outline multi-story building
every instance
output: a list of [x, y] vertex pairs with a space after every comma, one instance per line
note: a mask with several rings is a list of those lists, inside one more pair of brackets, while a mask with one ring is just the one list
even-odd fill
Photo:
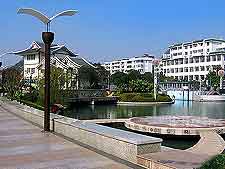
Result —
[[152, 72], [153, 69], [152, 62], [154, 60], [154, 56], [151, 56], [147, 54], [144, 54], [144, 56], [134, 57], [129, 59], [125, 59], [117, 60], [110, 62], [106, 62], [101, 66], [105, 67], [106, 70], [110, 72], [110, 74], [113, 74], [117, 72], [122, 72], [126, 73], [130, 71], [131, 70], [136, 70], [143, 74], [146, 72]]
[[189, 81], [196, 80], [198, 81], [205, 80], [206, 76], [210, 70], [212, 70], [216, 67], [220, 67], [224, 69], [225, 44], [225, 40], [217, 39], [201, 39], [203, 40], [198, 40], [190, 42], [177, 44], [170, 46], [167, 51], [163, 54], [162, 59], [163, 71], [164, 75], [168, 76], [173, 77], [178, 80], [182, 80]]
[[[23, 66], [24, 80], [35, 80], [40, 78], [43, 77], [44, 73], [44, 61], [45, 63], [44, 56], [44, 43], [34, 41], [27, 49], [19, 51], [13, 52], [11, 53], [21, 56], [23, 56], [24, 64]], [[80, 67], [91, 67], [95, 68], [94, 66], [83, 58], [79, 57], [78, 54], [76, 54], [71, 51], [63, 45], [61, 45], [53, 44], [50, 49], [51, 53], [50, 61], [51, 65], [62, 69], [65, 71], [68, 71], [75, 76], [78, 72]], [[71, 83], [76, 83], [77, 79], [71, 79]]]

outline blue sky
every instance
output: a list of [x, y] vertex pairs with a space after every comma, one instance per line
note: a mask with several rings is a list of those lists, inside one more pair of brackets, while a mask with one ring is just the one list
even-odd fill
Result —
[[[66, 9], [75, 9], [79, 10], [79, 14], [72, 17], [59, 18], [52, 23], [52, 29], [56, 34], [54, 43], [65, 44], [72, 50], [88, 60], [95, 62], [109, 61], [116, 59], [149, 53], [154, 55], [159, 56], [165, 51], [168, 45], [179, 42], [211, 37], [220, 38], [225, 38], [225, 0], [110, 0], [18, 0], [1, 1], [0, 12], [1, 10], [0, 18], [1, 22], [0, 33], [1, 44], [0, 49], [0, 53], [16, 50], [25, 49], [34, 40], [41, 40], [41, 32], [45, 28], [37, 19], [30, 16], [20, 15], [16, 13], [17, 9], [21, 7], [30, 7], [41, 11], [45, 14], [49, 16]], [[20, 59], [10, 55], [3, 58], [3, 64], [13, 64]]]

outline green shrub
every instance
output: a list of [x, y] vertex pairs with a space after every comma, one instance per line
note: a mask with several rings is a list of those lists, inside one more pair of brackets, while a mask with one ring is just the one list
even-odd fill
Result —
[[37, 90], [32, 89], [31, 92], [25, 93], [24, 93], [22, 97], [21, 95], [21, 99], [24, 100], [34, 102], [36, 102], [38, 98], [38, 94]]
[[38, 104], [25, 100], [20, 100], [20, 103], [22, 103], [28, 106], [35, 108], [35, 109], [44, 110], [44, 107], [43, 107]]
[[132, 101], [133, 97], [134, 97], [138, 94], [134, 93], [124, 93], [119, 95], [119, 99], [120, 101], [124, 101], [127, 102]]
[[223, 154], [219, 155], [218, 155], [207, 161], [203, 163], [203, 165], [198, 169], [224, 169], [225, 167], [225, 155]]
[[[130, 102], [154, 102], [155, 100], [153, 94], [151, 93], [123, 93], [118, 95], [119, 97], [119, 101]], [[157, 95], [157, 100], [155, 101], [161, 102], [169, 102], [173, 100], [167, 95], [161, 94], [159, 95]]]
[[158, 96], [157, 94], [157, 98], [156, 101], [161, 102], [169, 102], [173, 100], [167, 95], [163, 94], [159, 94]]

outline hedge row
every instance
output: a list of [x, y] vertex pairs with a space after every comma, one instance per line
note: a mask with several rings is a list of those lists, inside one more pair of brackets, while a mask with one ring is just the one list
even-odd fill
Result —
[[156, 102], [154, 101], [159, 102], [169, 102], [173, 100], [167, 95], [160, 95], [162, 94], [157, 95], [157, 99], [155, 101], [153, 94], [151, 93], [123, 93], [118, 95], [119, 97], [119, 101], [128, 102]]
[[19, 102], [26, 105], [40, 110], [44, 110], [44, 107], [43, 107], [38, 104], [28, 101], [24, 100], [18, 100]]
[[198, 169], [224, 169], [225, 167], [225, 154], [221, 154], [219, 155], [218, 155], [207, 161], [203, 163], [203, 165]]

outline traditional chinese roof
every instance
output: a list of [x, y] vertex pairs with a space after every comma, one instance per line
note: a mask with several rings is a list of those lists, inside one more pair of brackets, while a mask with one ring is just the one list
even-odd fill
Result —
[[[31, 53], [31, 54], [33, 53], [40, 52], [38, 51], [43, 52], [44, 52], [44, 45], [45, 47], [44, 43], [36, 41], [33, 41], [31, 45], [27, 48], [26, 49], [14, 52], [11, 52], [16, 55], [24, 56]], [[73, 56], [77, 56], [78, 55], [74, 53], [65, 47], [64, 45], [52, 44], [50, 49], [52, 54], [60, 50], [61, 49], [69, 53], [69, 55]]]

